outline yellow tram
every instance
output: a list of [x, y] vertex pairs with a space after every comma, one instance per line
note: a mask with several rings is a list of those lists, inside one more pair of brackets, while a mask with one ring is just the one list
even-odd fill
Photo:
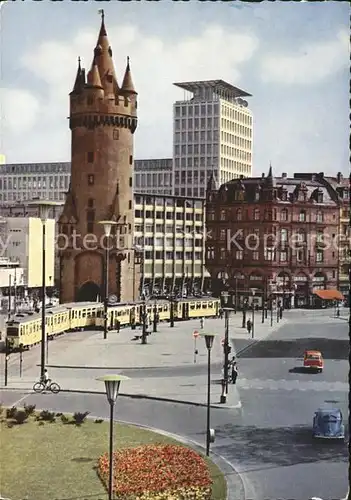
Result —
[[[171, 317], [171, 306], [173, 310], [173, 321], [179, 321], [205, 317], [218, 317], [220, 307], [220, 300], [216, 298], [205, 297], [203, 298], [188, 298], [168, 300], [160, 300], [111, 305], [108, 306], [107, 325], [109, 330], [134, 325], [141, 325], [144, 311], [149, 318], [153, 319], [156, 308], [159, 322], [169, 321]], [[46, 309], [46, 336], [50, 340], [69, 331], [91, 329], [101, 329], [104, 324], [104, 303], [92, 302], [79, 302], [59, 305], [59, 306]], [[13, 319], [7, 322], [7, 337], [10, 350], [16, 350], [20, 348], [29, 349], [41, 342], [41, 313], [17, 314]]]

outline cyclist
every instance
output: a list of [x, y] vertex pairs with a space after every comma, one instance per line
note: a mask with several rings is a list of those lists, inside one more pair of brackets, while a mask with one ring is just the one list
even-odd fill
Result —
[[51, 378], [50, 380], [49, 375], [47, 369], [44, 370], [44, 374], [41, 378], [41, 382], [44, 384], [45, 388], [45, 389], [50, 385], [51, 381]]

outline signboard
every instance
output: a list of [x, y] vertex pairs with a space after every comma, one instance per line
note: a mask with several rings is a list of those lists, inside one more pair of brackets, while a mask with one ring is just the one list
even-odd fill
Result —
[[199, 335], [199, 333], [196, 329], [193, 333], [193, 337], [196, 339]]
[[225, 339], [223, 337], [221, 340], [221, 344], [223, 347], [225, 343]]

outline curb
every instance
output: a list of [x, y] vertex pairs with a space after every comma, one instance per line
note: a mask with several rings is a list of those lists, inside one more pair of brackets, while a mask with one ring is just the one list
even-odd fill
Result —
[[[223, 475], [226, 483], [227, 489], [226, 500], [247, 500], [248, 498], [247, 493], [248, 487], [246, 482], [233, 464], [219, 454], [215, 453], [210, 450], [210, 454], [208, 458], [219, 468]], [[128, 425], [147, 430], [151, 432], [171, 438], [181, 443], [189, 446], [206, 458], [205, 448], [202, 444], [183, 436], [165, 431], [164, 430], [128, 421], [114, 419], [114, 422], [121, 424]], [[235, 493], [236, 487], [234, 476], [235, 474], [239, 480], [243, 494], [238, 498]], [[88, 419], [100, 419], [103, 417], [89, 414]], [[72, 411], [63, 413], [73, 415]], [[109, 418], [103, 418], [104, 421], [109, 421]], [[41, 409], [37, 409], [37, 411], [41, 411]]]
[[[203, 407], [207, 407], [207, 403], [200, 403], [182, 400], [173, 399], [169, 398], [165, 398], [140, 394], [135, 394], [119, 393], [118, 397], [123, 397], [133, 399], [143, 399], [147, 400], [164, 402], [181, 404], [190, 406]], [[106, 395], [106, 393], [101, 391], [97, 391], [73, 389], [61, 389], [60, 393], [69, 393], [99, 395]], [[237, 405], [231, 406], [226, 406], [219, 404], [211, 404], [210, 407], [214, 409], [230, 410], [235, 409], [242, 409], [242, 404], [240, 400]], [[32, 389], [22, 388], [0, 387], [0, 390], [7, 391], [28, 391], [28, 394], [36, 394]]]

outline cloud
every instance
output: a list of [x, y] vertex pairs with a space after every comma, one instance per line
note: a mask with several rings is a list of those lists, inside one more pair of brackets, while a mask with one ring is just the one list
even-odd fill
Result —
[[2, 129], [3, 133], [8, 132], [12, 134], [19, 135], [31, 129], [35, 125], [40, 109], [40, 104], [37, 98], [29, 91], [22, 89], [13, 89], [4, 88], [0, 89], [1, 97], [1, 115]]
[[261, 78], [266, 82], [274, 82], [289, 85], [313, 85], [322, 81], [338, 72], [340, 70], [349, 66], [349, 38], [346, 32], [341, 30], [334, 39], [328, 41], [311, 43], [301, 48], [297, 53], [289, 55], [283, 54], [271, 54], [264, 57], [261, 63]]
[[[127, 56], [130, 56], [132, 73], [135, 86], [139, 94], [139, 123], [136, 135], [137, 154], [150, 149], [150, 137], [159, 140], [160, 126], [163, 130], [163, 150], [166, 141], [169, 152], [168, 156], [172, 156], [172, 102], [183, 99], [183, 92], [172, 85], [175, 81], [222, 78], [236, 85], [241, 78], [241, 65], [252, 58], [259, 45], [258, 38], [252, 33], [232, 33], [218, 25], [208, 26], [201, 31], [190, 36], [167, 40], [144, 32], [138, 26], [126, 24], [118, 26], [109, 24], [107, 27], [109, 40], [113, 51], [113, 56], [118, 82], [122, 82]], [[91, 64], [98, 33], [97, 31], [82, 30], [71, 40], [49, 40], [36, 47], [35, 51], [29, 50], [21, 59], [21, 64], [42, 82], [44, 91], [42, 97], [42, 119], [51, 125], [48, 140], [47, 160], [58, 161], [69, 159], [69, 143], [66, 149], [66, 158], [62, 157], [62, 138], [66, 136], [67, 123], [66, 119], [69, 102], [69, 93], [72, 89], [77, 67], [77, 57], [81, 56], [83, 66], [88, 70]]]

